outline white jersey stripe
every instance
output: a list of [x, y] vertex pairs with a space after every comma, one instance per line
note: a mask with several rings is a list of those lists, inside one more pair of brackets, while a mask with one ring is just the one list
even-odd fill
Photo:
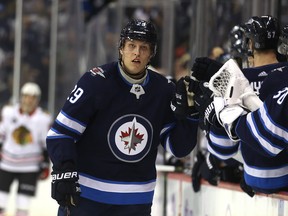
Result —
[[81, 134], [83, 133], [86, 128], [86, 126], [84, 126], [74, 120], [73, 120], [66, 115], [61, 111], [58, 115], [56, 119], [58, 121], [65, 126], [74, 130]]
[[276, 135], [285, 142], [288, 143], [288, 132], [277, 126], [267, 114], [267, 112], [264, 106], [259, 109], [259, 110], [261, 117], [261, 118], [264, 122], [264, 124], [265, 128], [271, 132], [272, 134]]
[[150, 192], [154, 190], [156, 185], [156, 181], [151, 182], [142, 184], [141, 183], [137, 184], [129, 183], [125, 184], [121, 183], [111, 183], [97, 180], [89, 178], [80, 174], [79, 175], [79, 183], [87, 187], [106, 192], [121, 193], [137, 193]]
[[227, 147], [226, 148], [228, 147], [229, 148], [237, 145], [237, 142], [234, 142], [227, 137], [222, 137], [214, 135], [216, 134], [210, 133], [209, 136], [210, 139], [213, 143], [213, 145], [223, 147], [221, 148], [225, 147], [223, 148]]
[[280, 167], [282, 168], [273, 169], [269, 168], [265, 169], [262, 167], [258, 169], [251, 167], [245, 163], [244, 164], [244, 169], [246, 173], [254, 177], [263, 178], [272, 178], [281, 177], [287, 175], [288, 175], [288, 166]]
[[250, 112], [247, 116], [247, 122], [249, 126], [251, 129], [252, 134], [254, 135], [255, 139], [257, 139], [258, 143], [260, 143], [262, 147], [272, 154], [275, 155], [279, 154], [281, 151], [280, 149], [276, 148], [269, 143], [269, 142], [265, 140], [261, 134], [260, 135], [254, 124], [251, 113]]
[[221, 154], [217, 152], [216, 152], [208, 143], [207, 148], [210, 153], [223, 160], [226, 160], [236, 155], [237, 152], [233, 152], [232, 154], [226, 155]]

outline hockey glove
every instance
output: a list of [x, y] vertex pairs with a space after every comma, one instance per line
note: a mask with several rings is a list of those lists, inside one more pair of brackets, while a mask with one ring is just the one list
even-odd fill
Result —
[[195, 107], [196, 109], [199, 113], [199, 126], [202, 130], [207, 131], [209, 130], [211, 124], [212, 125], [220, 126], [220, 124], [218, 123], [214, 107], [213, 96], [213, 92], [209, 89], [208, 84], [207, 82], [200, 82], [199, 86], [200, 86], [201, 93], [195, 95], [194, 97]]
[[192, 70], [192, 76], [196, 78], [196, 79], [200, 81], [204, 81], [208, 82], [213, 75], [222, 67], [222, 63], [219, 62], [211, 59], [207, 57], [198, 57], [200, 58], [196, 58], [191, 70]]
[[[191, 78], [187, 76], [181, 78], [177, 81], [176, 86], [176, 90], [175, 95], [172, 100], [171, 103], [171, 108], [175, 115], [177, 119], [184, 119], [189, 116], [197, 115], [198, 113], [194, 105], [193, 95], [192, 91], [188, 91], [189, 88], [192, 88], [191, 84]], [[195, 84], [196, 86], [196, 81]]]
[[44, 180], [48, 178], [50, 173], [50, 161], [47, 150], [43, 150], [43, 160], [40, 164], [40, 173], [39, 178], [40, 180]]
[[201, 183], [201, 174], [200, 169], [201, 165], [205, 162], [205, 156], [201, 153], [203, 152], [199, 151], [196, 156], [196, 160], [193, 166], [191, 177], [192, 179], [192, 187], [194, 191], [195, 192], [196, 192], [200, 191]]
[[207, 153], [205, 163], [202, 164], [200, 170], [201, 168], [201, 173], [202, 177], [206, 180], [212, 185], [217, 186], [220, 179], [221, 172], [219, 166], [221, 161], [213, 155], [209, 153]]
[[244, 171], [243, 165], [242, 163], [233, 158], [228, 158], [230, 159], [225, 160], [221, 168], [221, 181], [228, 182], [236, 183], [240, 183], [243, 175], [243, 169]]
[[66, 162], [62, 167], [58, 169], [54, 169], [52, 173], [52, 198], [56, 200], [57, 201], [59, 205], [64, 207], [66, 206], [70, 207], [71, 206], [75, 206], [78, 204], [81, 191], [80, 186], [78, 182], [79, 177], [77, 171], [75, 171], [75, 167], [73, 163], [70, 162]]
[[214, 95], [214, 105], [217, 118], [219, 122], [225, 129], [227, 133], [231, 140], [235, 141], [239, 141], [239, 138], [235, 134], [234, 127], [239, 117], [247, 113], [247, 110], [254, 111], [259, 108], [262, 104], [262, 102], [257, 96], [250, 85], [248, 80], [243, 74], [236, 62], [232, 59], [230, 59], [222, 66], [216, 74], [212, 76], [209, 82], [209, 89], [213, 91]]

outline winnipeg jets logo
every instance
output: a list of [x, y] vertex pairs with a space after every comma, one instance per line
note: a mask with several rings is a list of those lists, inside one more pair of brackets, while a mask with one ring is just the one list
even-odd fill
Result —
[[145, 118], [136, 114], [132, 114], [123, 116], [115, 121], [111, 126], [107, 136], [109, 146], [113, 154], [120, 160], [127, 162], [136, 162], [142, 160], [146, 155], [149, 151], [151, 147], [152, 141], [153, 132], [151, 123]]
[[122, 132], [121, 130], [121, 141], [123, 141], [125, 145], [124, 149], [128, 149], [129, 153], [133, 150], [135, 151], [138, 144], [140, 144], [143, 139], [144, 138], [142, 138], [144, 134], [140, 134], [138, 133], [138, 129], [135, 129], [135, 120], [136, 122], [135, 117], [132, 123], [132, 128], [129, 127], [128, 132]]

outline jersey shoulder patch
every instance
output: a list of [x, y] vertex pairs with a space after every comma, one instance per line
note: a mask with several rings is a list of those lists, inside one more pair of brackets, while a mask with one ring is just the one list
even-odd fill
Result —
[[98, 75], [104, 78], [106, 78], [104, 72], [104, 70], [100, 67], [95, 67], [91, 69], [90, 68], [90, 72], [92, 76], [97, 76]]
[[114, 73], [116, 70], [117, 72], [117, 67], [118, 63], [116, 62], [113, 62], [109, 63], [99, 66], [93, 68], [89, 70], [90, 75], [95, 76], [99, 76], [103, 78], [108, 78], [109, 76], [109, 74]]

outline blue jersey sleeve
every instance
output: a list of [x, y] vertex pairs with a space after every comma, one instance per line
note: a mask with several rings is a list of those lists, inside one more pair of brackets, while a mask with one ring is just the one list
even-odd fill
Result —
[[188, 155], [193, 150], [197, 143], [197, 142], [198, 120], [194, 119], [188, 119], [184, 120], [177, 120], [171, 125], [171, 129], [162, 139], [162, 143], [164, 143], [164, 148], [169, 152], [176, 157], [180, 158]]
[[220, 128], [212, 126], [211, 125], [211, 129], [209, 133], [208, 140], [208, 151], [217, 157], [223, 160], [226, 160], [233, 157], [233, 156], [237, 154], [239, 147], [239, 142], [234, 142], [230, 140], [224, 128]]
[[70, 94], [48, 133], [46, 140], [47, 145], [47, 149], [53, 163], [57, 164], [67, 160], [76, 160], [76, 155], [75, 144], [79, 139], [84, 132], [90, 119], [95, 115], [95, 110], [97, 110], [97, 106], [101, 105], [100, 101], [102, 100], [100, 90], [101, 92], [101, 83], [106, 79], [101, 76], [91, 72], [86, 72], [79, 80]]
[[263, 105], [259, 109], [244, 116], [240, 117], [240, 118], [236, 126], [236, 132], [238, 137], [247, 145], [249, 145], [253, 148], [258, 152], [268, 157], [272, 157], [277, 155], [281, 152], [288, 147], [288, 122], [286, 118], [288, 115], [288, 88], [287, 86], [273, 95], [268, 96]]

